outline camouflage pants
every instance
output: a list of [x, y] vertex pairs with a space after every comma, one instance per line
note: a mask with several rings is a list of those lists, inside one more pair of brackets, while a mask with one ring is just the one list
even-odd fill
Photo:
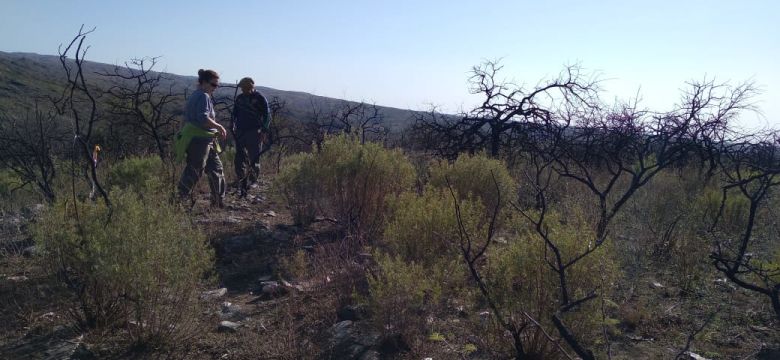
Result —
[[223, 170], [223, 166], [215, 148], [215, 140], [210, 138], [203, 138], [195, 137], [191, 141], [187, 149], [186, 158], [186, 166], [182, 174], [178, 187], [179, 195], [183, 198], [191, 196], [193, 189], [205, 170], [209, 183], [212, 204], [221, 204], [225, 196], [226, 189]]
[[259, 135], [254, 129], [236, 134], [236, 152], [234, 161], [234, 165], [240, 189], [244, 191], [248, 188], [248, 183], [256, 183], [260, 174], [260, 157], [261, 145]]

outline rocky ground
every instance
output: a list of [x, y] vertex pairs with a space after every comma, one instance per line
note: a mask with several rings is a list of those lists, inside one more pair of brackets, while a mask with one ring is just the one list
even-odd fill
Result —
[[323, 354], [324, 358], [378, 359], [379, 335], [363, 322], [363, 309], [350, 306], [340, 306], [339, 295], [326, 289], [336, 285], [335, 276], [307, 276], [307, 280], [298, 282], [288, 279], [282, 263], [297, 251], [313, 251], [326, 248], [319, 243], [333, 240], [326, 221], [307, 230], [294, 226], [284, 207], [267, 197], [269, 183], [261, 183], [243, 200], [230, 193], [225, 208], [216, 210], [209, 207], [206, 193], [200, 193], [192, 210], [198, 223], [203, 227], [216, 251], [216, 274], [212, 287], [202, 289], [201, 300], [206, 305], [199, 322], [200, 329], [187, 348], [178, 347], [174, 353], [158, 352], [117, 352], [110, 337], [82, 334], [68, 323], [69, 297], [40, 268], [34, 260], [36, 249], [27, 231], [27, 225], [43, 209], [42, 205], [31, 206], [21, 211], [2, 214], [0, 261], [0, 295], [1, 300], [0, 359], [156, 358], [221, 359], [242, 359], [271, 358], [286, 359], [309, 358], [314, 354]]
[[[488, 358], [485, 351], [462, 351], [465, 343], [490, 346], [483, 341], [459, 334], [459, 322], [465, 319], [462, 309], [440, 319], [431, 319], [442, 332], [430, 336], [430, 347], [416, 353], [404, 353], [404, 345], [378, 332], [370, 321], [370, 311], [348, 290], [357, 291], [366, 284], [359, 278], [350, 277], [372, 261], [370, 254], [342, 252], [345, 243], [335, 235], [330, 221], [322, 219], [307, 229], [294, 226], [284, 206], [269, 196], [269, 184], [263, 183], [244, 200], [230, 194], [225, 210], [209, 209], [205, 193], [200, 194], [193, 210], [198, 223], [206, 230], [217, 254], [216, 275], [212, 285], [200, 292], [204, 308], [198, 321], [198, 330], [188, 344], [173, 351], [128, 351], [106, 334], [82, 334], [68, 323], [69, 298], [35, 263], [36, 252], [25, 227], [43, 207], [34, 205], [21, 211], [2, 214], [0, 264], [0, 359], [172, 358], [201, 359], [359, 359], [408, 358], [413, 359]], [[614, 359], [673, 358], [685, 344], [679, 342], [713, 311], [718, 311], [718, 332], [704, 331], [696, 338], [707, 337], [707, 346], [691, 346], [693, 353], [685, 356], [691, 359], [780, 359], [780, 335], [775, 321], [739, 291], [723, 283], [723, 291], [733, 295], [731, 302], [712, 308], [711, 304], [694, 299], [663, 283], [664, 273], [648, 272], [629, 284], [622, 284], [625, 299], [618, 299], [624, 317], [620, 333], [613, 334], [612, 354]], [[326, 264], [296, 265], [295, 260], [298, 253], [313, 254]], [[745, 321], [744, 311], [754, 311], [755, 321]], [[691, 312], [702, 319], [684, 319]], [[488, 316], [478, 312], [475, 317]]]

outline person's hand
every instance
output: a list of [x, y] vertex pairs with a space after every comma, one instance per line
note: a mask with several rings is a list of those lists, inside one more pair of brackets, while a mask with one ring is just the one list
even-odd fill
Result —
[[267, 142], [268, 138], [268, 133], [265, 131], [263, 131], [258, 134], [260, 143], [263, 144]]
[[219, 133], [220, 137], [222, 140], [226, 140], [227, 136], [227, 133], [225, 127], [221, 125], [219, 125], [219, 127], [217, 129]]

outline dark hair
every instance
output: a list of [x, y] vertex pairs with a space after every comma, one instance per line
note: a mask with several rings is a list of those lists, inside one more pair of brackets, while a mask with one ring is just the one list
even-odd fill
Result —
[[209, 70], [199, 69], [198, 72], [198, 82], [201, 83], [206, 82], [210, 82], [214, 79], [220, 78], [219, 77], [219, 75], [213, 70]]

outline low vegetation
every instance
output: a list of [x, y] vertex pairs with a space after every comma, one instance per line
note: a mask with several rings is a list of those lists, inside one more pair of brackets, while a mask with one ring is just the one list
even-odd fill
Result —
[[153, 197], [144, 199], [134, 192], [118, 189], [112, 192], [113, 205], [110, 210], [105, 204], [64, 199], [55, 203], [43, 214], [32, 230], [37, 243], [47, 261], [47, 269], [59, 278], [73, 294], [78, 305], [71, 314], [77, 323], [87, 328], [125, 328], [125, 334], [133, 343], [147, 345], [172, 344], [194, 335], [194, 320], [198, 313], [198, 289], [212, 268], [213, 251], [208, 247], [204, 236], [177, 207]]
[[367, 238], [381, 231], [384, 219], [385, 202], [398, 193], [411, 188], [414, 178], [414, 172], [412, 166], [401, 154], [399, 150], [388, 150], [375, 143], [362, 144], [356, 139], [345, 136], [336, 136], [324, 142], [321, 151], [312, 154], [306, 153], [291, 156], [288, 162], [276, 179], [277, 187], [289, 203], [296, 221], [303, 224], [311, 223], [318, 215], [335, 219], [350, 235], [360, 238]]
[[[426, 112], [406, 134], [387, 134], [378, 106], [346, 103], [326, 114], [314, 108], [305, 120], [288, 116], [281, 101], [273, 101], [274, 121], [263, 163], [264, 179], [247, 199], [229, 195], [226, 209], [206, 208], [206, 189], [196, 190], [193, 204], [179, 204], [173, 195], [181, 165], [172, 161], [170, 140], [181, 113], [139, 114], [124, 106], [135, 96], [112, 74], [110, 104], [99, 103], [100, 86], [86, 86], [82, 71], [67, 71], [71, 91], [51, 104], [51, 113], [36, 110], [23, 126], [0, 125], [0, 228], [9, 239], [0, 243], [1, 291], [14, 296], [3, 296], [7, 329], [1, 335], [23, 343], [60, 325], [73, 329], [99, 355], [120, 357], [167, 356], [185, 358], [422, 358], [509, 359], [686, 358], [692, 352], [715, 359], [770, 355], [780, 344], [780, 252], [777, 225], [780, 146], [778, 134], [738, 134], [730, 121], [751, 108], [752, 84], [690, 83], [679, 104], [668, 111], [639, 111], [636, 104], [603, 104], [596, 84], [574, 67], [530, 90], [495, 81], [500, 65], [486, 63], [473, 69], [472, 90], [486, 101], [460, 117]], [[62, 68], [83, 70], [84, 59], [69, 60], [67, 54], [81, 51], [84, 30], [62, 51]], [[154, 86], [146, 88], [147, 101], [141, 109], [169, 104], [178, 96]], [[115, 132], [139, 126], [137, 145]], [[223, 158], [229, 174], [234, 151], [228, 143]], [[231, 98], [219, 99], [220, 113], [229, 114]], [[142, 64], [140, 80], [159, 82]], [[46, 118], [58, 125], [41, 126]]]

